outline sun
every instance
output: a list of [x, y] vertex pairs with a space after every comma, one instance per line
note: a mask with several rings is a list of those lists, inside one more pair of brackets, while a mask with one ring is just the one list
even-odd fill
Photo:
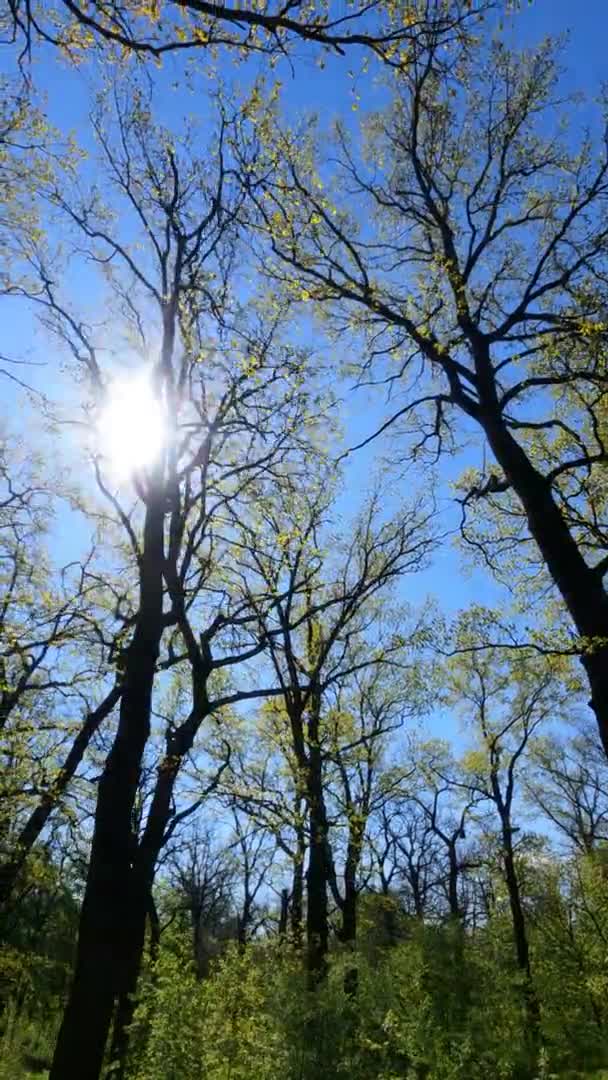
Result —
[[104, 406], [101, 410], [96, 424], [100, 450], [116, 478], [123, 480], [139, 470], [154, 465], [159, 459], [166, 443], [167, 428], [163, 404], [153, 389], [148, 372], [141, 372], [136, 374], [118, 378], [111, 383]]

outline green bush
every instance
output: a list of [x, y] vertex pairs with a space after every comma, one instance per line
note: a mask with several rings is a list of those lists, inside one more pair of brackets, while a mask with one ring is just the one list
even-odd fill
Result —
[[313, 1080], [334, 1080], [473, 1080], [533, 1078], [536, 1063], [528, 1060], [522, 1021], [521, 989], [516, 977], [497, 980], [494, 951], [502, 946], [490, 938], [465, 951], [458, 929], [420, 928], [406, 940], [372, 959], [358, 958], [358, 990], [355, 999], [344, 992], [344, 977], [353, 962], [351, 956], [334, 956], [326, 981], [314, 993], [308, 990], [300, 959], [290, 949], [276, 945], [253, 946], [241, 953], [235, 946], [218, 962], [208, 980], [197, 982], [193, 968], [177, 948], [165, 948], [143, 990], [134, 1025], [133, 1080]]

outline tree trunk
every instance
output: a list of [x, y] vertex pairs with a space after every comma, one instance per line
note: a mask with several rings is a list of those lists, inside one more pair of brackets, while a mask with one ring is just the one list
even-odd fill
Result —
[[149, 906], [148, 911], [150, 931], [150, 960], [153, 965], [158, 958], [158, 954], [160, 946], [160, 942], [161, 930], [160, 921], [153, 895], [149, 895]]
[[291, 932], [294, 945], [298, 948], [302, 945], [304, 882], [304, 864], [306, 852], [306, 841], [304, 829], [299, 824], [297, 838], [296, 857], [294, 861], [290, 909], [290, 920]]
[[69, 784], [82, 760], [92, 738], [105, 718], [110, 714], [120, 697], [122, 688], [117, 683], [97, 709], [88, 714], [73, 742], [65, 761], [49, 791], [45, 792], [20, 831], [13, 857], [0, 867], [0, 908], [6, 905], [14, 888], [18, 875], [47, 822], [50, 815]]
[[595, 714], [604, 748], [608, 756], [608, 596], [600, 575], [588, 566], [555, 500], [549, 483], [534, 467], [524, 451], [515, 440], [495, 408], [491, 408], [479, 419], [496, 459], [521, 502], [527, 517], [529, 530], [539, 549], [549, 572], [571, 616], [578, 633], [589, 642], [589, 651], [580, 657], [588, 679], [591, 694], [590, 705]]
[[239, 951], [243, 952], [247, 944], [250, 928], [252, 923], [253, 907], [253, 901], [249, 889], [249, 883], [247, 879], [245, 882], [245, 893], [242, 910], [237, 916], [236, 934]]
[[140, 928], [132, 871], [132, 815], [139, 782], [143, 755], [150, 730], [150, 715], [155, 671], [163, 629], [163, 564], [164, 500], [158, 488], [150, 496], [146, 508], [140, 571], [140, 605], [133, 637], [126, 654], [118, 729], [100, 780], [88, 873], [81, 914], [74, 977], [58, 1038], [49, 1080], [99, 1080], [116, 998], [129, 990], [129, 968], [125, 961], [131, 954], [131, 945]]
[[[608, 757], [608, 646], [605, 645], [597, 648], [591, 653], [582, 657], [582, 663], [586, 671], [591, 692], [590, 705], [595, 714], [600, 734], [605, 751]], [[608, 624], [603, 631], [603, 639], [608, 640]]]
[[131, 936], [126, 948], [124, 969], [125, 975], [116, 1017], [112, 1043], [112, 1058], [117, 1064], [112, 1074], [112, 1080], [122, 1080], [125, 1074], [129, 1037], [128, 1028], [133, 1018], [136, 991], [144, 955], [146, 922], [149, 911], [156, 866], [171, 816], [173, 792], [183, 757], [191, 750], [197, 732], [205, 716], [204, 706], [207, 702], [203, 691], [202, 710], [193, 709], [184, 723], [167, 738], [166, 753], [157, 770], [157, 779], [144, 831], [135, 856], [132, 872], [132, 917]]
[[[351, 821], [349, 838], [347, 848], [344, 876], [344, 895], [341, 907], [342, 920], [341, 929], [341, 939], [347, 950], [353, 954], [353, 960], [356, 951], [357, 935], [357, 906], [358, 902], [357, 881], [357, 874], [359, 866], [363, 841], [363, 830]], [[358, 970], [355, 963], [345, 971], [344, 984], [345, 994], [350, 997], [356, 996], [358, 987]]]
[[462, 915], [459, 899], [458, 887], [459, 883], [459, 868], [456, 847], [456, 839], [450, 842], [448, 853], [449, 862], [448, 885], [448, 900], [450, 916], [455, 922], [460, 922]]
[[[112, 1066], [107, 1075], [107, 1080], [125, 1080], [130, 1034], [129, 1029], [135, 1016], [137, 983], [141, 970], [144, 949], [146, 922], [150, 928], [150, 956], [152, 961], [156, 960], [160, 941], [160, 926], [151, 888], [144, 899], [143, 918], [131, 956], [128, 983], [119, 996], [115, 1011], [110, 1056]], [[135, 891], [146, 888], [145, 881], [140, 881], [135, 887]]]
[[524, 980], [524, 995], [530, 1041], [534, 1046], [538, 1041], [540, 1030], [540, 1006], [533, 983], [526, 924], [521, 897], [521, 893], [516, 869], [510, 828], [503, 829], [504, 868], [513, 928], [513, 934], [517, 963]]
[[287, 935], [289, 907], [289, 890], [284, 887], [281, 891], [280, 913], [278, 929], [278, 936], [280, 941], [283, 942]]
[[311, 720], [310, 744], [308, 768], [308, 789], [307, 793], [310, 839], [309, 844], [309, 859], [306, 877], [307, 887], [307, 967], [309, 975], [309, 986], [314, 989], [325, 976], [329, 938], [328, 921], [327, 873], [326, 861], [327, 825], [322, 786], [322, 759], [318, 736], [318, 720]]

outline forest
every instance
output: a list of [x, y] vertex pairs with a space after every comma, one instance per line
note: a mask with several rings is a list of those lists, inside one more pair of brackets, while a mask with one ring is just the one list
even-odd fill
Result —
[[608, 108], [604, 0], [233, 0], [0, 0], [0, 1080], [603, 1080], [608, 1077]]

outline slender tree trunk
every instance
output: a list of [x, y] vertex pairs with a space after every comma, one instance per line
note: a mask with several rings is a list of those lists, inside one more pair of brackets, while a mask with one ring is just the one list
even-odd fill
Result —
[[133, 993], [124, 992], [120, 994], [115, 1010], [110, 1053], [111, 1067], [107, 1073], [107, 1080], [124, 1080], [128, 1047], [128, 1029], [134, 1018], [135, 1004]]
[[252, 920], [252, 906], [251, 899], [248, 893], [248, 884], [245, 887], [245, 898], [242, 911], [237, 917], [237, 943], [240, 951], [243, 952], [247, 944], [249, 930]]
[[306, 851], [306, 841], [304, 828], [298, 825], [296, 856], [293, 867], [292, 889], [291, 893], [290, 920], [291, 932], [294, 944], [298, 949], [302, 943], [304, 884], [304, 867]]
[[[342, 917], [341, 932], [341, 938], [344, 945], [355, 957], [357, 940], [357, 908], [358, 904], [357, 877], [363, 840], [363, 832], [358, 826], [351, 823], [345, 863], [344, 880], [344, 894], [341, 910]], [[358, 987], [358, 969], [355, 962], [346, 970], [344, 980], [344, 989], [347, 996], [352, 997], [356, 996]]]
[[454, 1018], [459, 1029], [464, 1029], [470, 1005], [470, 989], [466, 963], [465, 934], [463, 914], [459, 896], [460, 868], [457, 849], [457, 836], [449, 836], [448, 851], [449, 868], [448, 875], [448, 895], [449, 917], [448, 934], [449, 946], [452, 971], [452, 995], [454, 1003]]
[[505, 876], [512, 920], [513, 934], [517, 964], [524, 981], [524, 997], [529, 1029], [528, 1032], [531, 1044], [537, 1044], [540, 1034], [540, 1007], [532, 977], [526, 922], [522, 903], [520, 887], [516, 869], [510, 827], [503, 829], [503, 848]]
[[462, 915], [460, 904], [458, 888], [459, 882], [459, 869], [455, 841], [449, 845], [448, 855], [449, 861], [448, 886], [448, 901], [450, 916], [454, 922], [460, 922]]
[[312, 720], [313, 728], [310, 737], [308, 772], [308, 808], [310, 837], [309, 842], [309, 859], [306, 877], [307, 889], [307, 965], [309, 976], [309, 984], [312, 989], [325, 977], [329, 938], [326, 853], [327, 837], [327, 826], [322, 786], [322, 759], [318, 736], [318, 723]]
[[514, 943], [518, 967], [529, 979], [531, 972], [526, 926], [512, 851], [506, 849], [504, 855], [505, 878], [509, 898], [509, 902], [512, 919]]
[[409, 871], [408, 879], [411, 889], [414, 908], [414, 913], [417, 920], [422, 921], [424, 917], [424, 905], [422, 892], [420, 884], [420, 874], [417, 868], [412, 866]]
[[280, 915], [278, 929], [278, 935], [281, 942], [283, 942], [287, 935], [289, 908], [289, 891], [286, 887], [281, 890]]
[[[329, 938], [328, 925], [328, 913], [327, 886], [325, 874], [325, 861], [323, 845], [312, 839], [309, 850], [309, 860], [306, 877], [307, 885], [307, 915], [306, 919], [307, 941], [307, 964], [311, 987], [315, 986], [325, 977]], [[313, 811], [310, 815], [311, 828], [319, 828]]]
[[52, 786], [41, 798], [22, 828], [17, 841], [14, 856], [0, 867], [0, 908], [6, 905], [14, 888], [18, 875], [47, 822], [49, 817], [63, 794], [81, 762], [93, 736], [118, 702], [121, 694], [121, 687], [117, 684], [112, 689], [101, 704], [86, 717]]
[[88, 873], [81, 914], [74, 977], [58, 1038], [49, 1080], [99, 1080], [116, 998], [129, 990], [129, 969], [125, 965], [135, 936], [139, 933], [139, 919], [132, 872], [132, 814], [140, 777], [143, 754], [150, 731], [150, 715], [155, 671], [163, 629], [163, 563], [164, 501], [158, 485], [147, 502], [140, 570], [140, 598], [139, 613], [133, 636], [126, 654], [118, 730], [100, 780]]

